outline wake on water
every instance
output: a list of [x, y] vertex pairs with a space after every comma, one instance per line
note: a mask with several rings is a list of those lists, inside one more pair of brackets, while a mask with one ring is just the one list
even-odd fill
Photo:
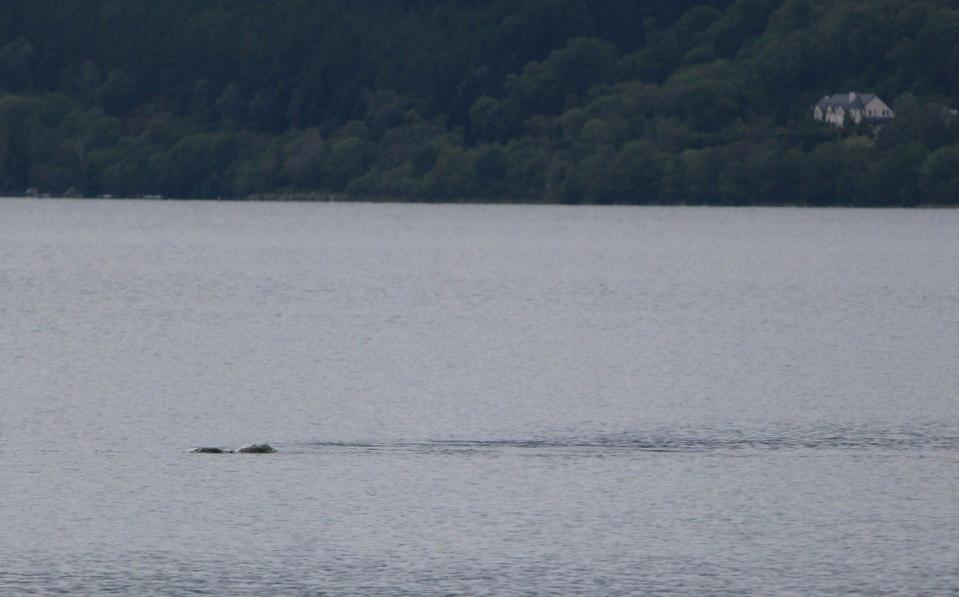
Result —
[[794, 430], [790, 432], [755, 432], [705, 429], [692, 433], [623, 433], [607, 435], [540, 438], [394, 440], [372, 441], [311, 441], [289, 444], [284, 452], [363, 451], [408, 451], [428, 453], [522, 451], [539, 454], [558, 453], [574, 453], [614, 455], [647, 452], [686, 453], [707, 453], [740, 455], [778, 450], [806, 451], [815, 450], [932, 450], [959, 451], [959, 436], [940, 430], [871, 429], [832, 428], [815, 430]]

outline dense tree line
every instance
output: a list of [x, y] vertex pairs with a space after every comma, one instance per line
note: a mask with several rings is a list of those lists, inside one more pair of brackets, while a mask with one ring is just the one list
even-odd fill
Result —
[[[950, 0], [715, 0], [707, 3], [684, 0], [455, 0], [451, 1], [243, 0], [6, 0], [0, 15], [0, 192], [122, 196], [152, 194], [174, 197], [243, 197], [259, 193], [329, 192], [361, 197], [440, 201], [463, 199], [566, 202], [860, 205], [956, 204], [959, 194], [959, 11]], [[811, 106], [823, 95], [850, 90], [875, 92], [892, 104], [898, 117], [879, 131], [866, 127], [838, 130], [811, 120]]]

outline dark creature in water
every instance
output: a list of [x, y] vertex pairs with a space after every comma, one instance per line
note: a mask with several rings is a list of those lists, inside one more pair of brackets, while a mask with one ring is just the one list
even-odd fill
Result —
[[189, 450], [190, 453], [207, 454], [221, 454], [244, 453], [254, 453], [258, 454], [269, 453], [275, 453], [277, 450], [268, 444], [252, 444], [233, 450], [229, 450], [217, 447], [200, 447]]

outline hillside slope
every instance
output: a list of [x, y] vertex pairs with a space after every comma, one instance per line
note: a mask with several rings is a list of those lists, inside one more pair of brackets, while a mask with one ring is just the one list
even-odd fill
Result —
[[[350, 196], [437, 201], [470, 199], [549, 202], [862, 205], [956, 204], [959, 193], [959, 27], [959, 10], [946, 0], [745, 0], [628, 2], [607, 0], [382, 1], [292, 0], [97, 0], [68, 4], [53, 0], [8, 0], [0, 17], [0, 193], [19, 194], [30, 188], [45, 193], [227, 197], [302, 191], [345, 193]], [[810, 107], [823, 95], [851, 90], [877, 93], [896, 109], [897, 119], [874, 136], [869, 129], [838, 131], [811, 121]]]

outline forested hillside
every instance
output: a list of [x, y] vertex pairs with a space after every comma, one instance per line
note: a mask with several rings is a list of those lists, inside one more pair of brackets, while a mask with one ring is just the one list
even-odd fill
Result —
[[[352, 197], [437, 201], [465, 199], [546, 202], [868, 205], [956, 204], [959, 198], [959, 7], [947, 0], [648, 0], [269, 0], [4, 0], [0, 15], [0, 193], [146, 195], [208, 198], [291, 192], [344, 193]], [[896, 110], [897, 119], [876, 134], [868, 128], [840, 131], [812, 120], [811, 107], [821, 96], [852, 90], [878, 94]]]

